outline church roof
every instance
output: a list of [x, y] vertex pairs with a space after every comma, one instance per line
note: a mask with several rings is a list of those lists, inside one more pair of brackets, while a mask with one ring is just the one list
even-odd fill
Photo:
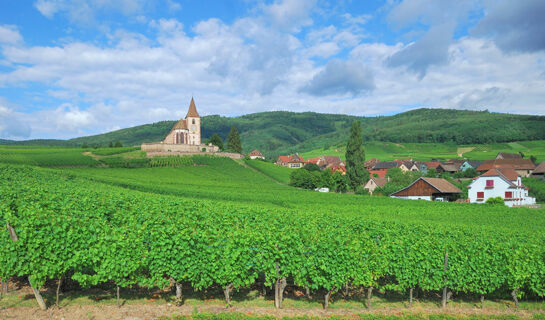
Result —
[[187, 124], [185, 119], [180, 119], [174, 126], [172, 129], [172, 130], [181, 129], [188, 129]]
[[199, 117], [200, 119], [200, 116], [197, 111], [196, 108], [195, 103], [193, 97], [192, 97], [189, 108], [187, 113], [186, 118], [189, 117]]

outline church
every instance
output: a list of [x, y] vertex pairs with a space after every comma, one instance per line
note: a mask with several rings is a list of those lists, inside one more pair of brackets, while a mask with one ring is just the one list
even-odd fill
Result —
[[176, 144], [201, 145], [201, 137], [200, 116], [196, 109], [195, 103], [192, 97], [187, 114], [185, 119], [180, 119], [174, 126], [170, 132], [166, 137], [163, 142], [167, 144]]
[[167, 135], [163, 141], [152, 143], [145, 143], [141, 145], [141, 150], [143, 151], [155, 153], [183, 152], [187, 153], [218, 152], [219, 148], [211, 144], [205, 145], [201, 143], [201, 119], [199, 115], [193, 98], [191, 98], [190, 104], [185, 118], [178, 121]]

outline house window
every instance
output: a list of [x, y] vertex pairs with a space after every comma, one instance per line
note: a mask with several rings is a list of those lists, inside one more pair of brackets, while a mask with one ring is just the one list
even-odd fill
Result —
[[192, 119], [192, 124], [195, 124], [195, 119]]
[[483, 200], [484, 198], [484, 192], [477, 192], [477, 200]]
[[494, 186], [494, 180], [486, 180], [486, 188], [493, 188]]
[[513, 195], [511, 191], [509, 191], [507, 192], [506, 190], [505, 195], [505, 200], [512, 199], [513, 197]]

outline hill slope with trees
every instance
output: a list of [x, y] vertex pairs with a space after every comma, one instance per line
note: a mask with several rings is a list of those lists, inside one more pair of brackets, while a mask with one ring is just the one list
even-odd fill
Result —
[[[457, 144], [475, 144], [529, 140], [545, 140], [545, 116], [521, 115], [475, 111], [444, 109], [428, 109], [422, 108], [390, 116], [362, 117], [334, 114], [324, 114], [309, 112], [300, 113], [279, 111], [250, 114], [238, 117], [206, 116], [202, 118], [203, 142], [216, 132], [224, 141], [233, 126], [237, 128], [241, 136], [243, 151], [248, 152], [255, 148], [270, 156], [298, 151], [302, 152], [334, 145], [345, 142], [348, 136], [351, 123], [358, 119], [362, 124], [363, 141], [416, 142], [431, 142], [438, 143], [453, 142]], [[120, 141], [127, 146], [163, 140], [176, 121], [163, 121], [124, 129], [103, 134], [66, 140], [36, 140], [20, 141], [0, 140], [1, 144], [66, 146], [97, 145], [107, 146], [110, 142]]]

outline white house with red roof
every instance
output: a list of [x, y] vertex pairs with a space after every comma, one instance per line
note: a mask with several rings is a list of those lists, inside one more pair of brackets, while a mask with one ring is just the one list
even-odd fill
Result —
[[513, 169], [504, 169], [494, 168], [475, 178], [473, 182], [468, 187], [468, 197], [470, 203], [485, 203], [487, 199], [494, 197], [501, 197], [507, 206], [519, 206], [535, 204], [535, 198], [528, 196], [528, 188], [522, 184], [521, 176]]

